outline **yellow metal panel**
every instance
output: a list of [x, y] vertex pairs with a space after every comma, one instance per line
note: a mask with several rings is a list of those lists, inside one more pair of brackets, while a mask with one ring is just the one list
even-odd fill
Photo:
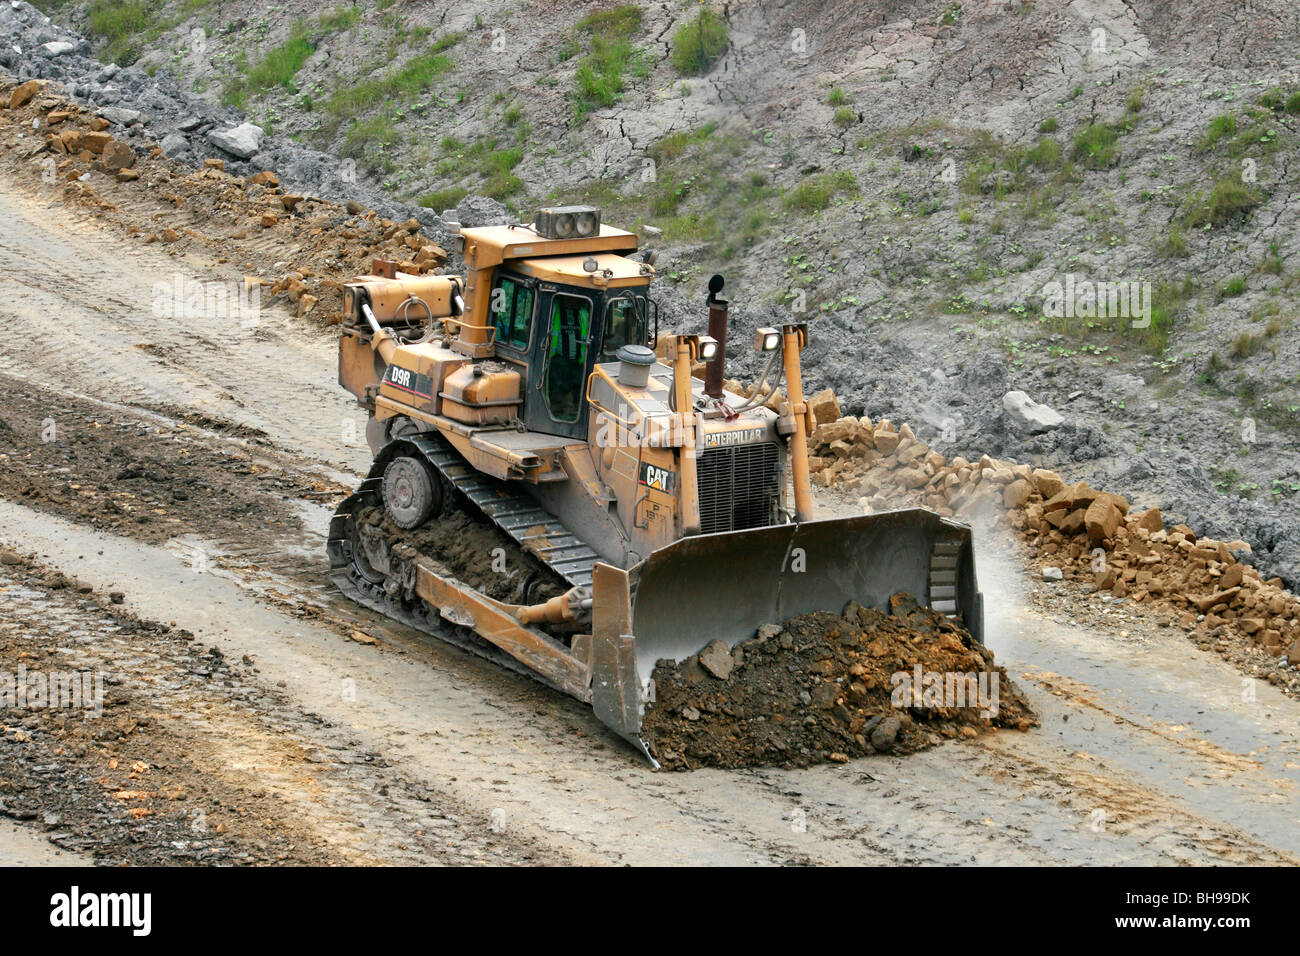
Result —
[[479, 227], [462, 229], [461, 234], [464, 244], [464, 257], [469, 269], [484, 269], [496, 266], [507, 260], [535, 256], [570, 255], [606, 252], [622, 252], [635, 251], [637, 247], [636, 235], [603, 224], [597, 236], [559, 240], [545, 239], [534, 232], [530, 225]]

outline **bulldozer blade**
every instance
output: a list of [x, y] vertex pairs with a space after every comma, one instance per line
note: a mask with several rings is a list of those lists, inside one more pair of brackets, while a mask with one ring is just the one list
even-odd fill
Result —
[[982, 603], [977, 587], [970, 528], [925, 509], [915, 509], [687, 537], [654, 552], [639, 566], [632, 605], [636, 673], [645, 689], [659, 659], [684, 660], [717, 639], [731, 646], [754, 635], [758, 627], [814, 611], [841, 613], [849, 602], [887, 610], [891, 595], [901, 591], [960, 620], [976, 640], [982, 640]]
[[630, 588], [628, 571], [597, 562], [593, 570], [593, 638], [591, 672], [591, 700], [597, 718], [616, 731], [632, 744], [654, 768], [659, 766], [638, 734], [643, 706], [642, 688], [637, 676], [634, 636], [630, 632]]

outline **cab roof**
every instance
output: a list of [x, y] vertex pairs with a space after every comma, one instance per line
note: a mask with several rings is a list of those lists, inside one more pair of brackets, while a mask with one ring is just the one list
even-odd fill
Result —
[[545, 256], [584, 256], [589, 254], [634, 252], [638, 247], [635, 234], [602, 224], [596, 236], [563, 239], [547, 239], [537, 234], [530, 224], [464, 228], [461, 232], [467, 266], [472, 269], [490, 268], [509, 260]]
[[[574, 285], [609, 287], [624, 287], [649, 283], [654, 274], [653, 268], [616, 254], [594, 254], [590, 255], [574, 255], [524, 259], [509, 263], [509, 267], [525, 275], [544, 280]], [[595, 259], [596, 270], [588, 273], [583, 264], [589, 259]]]

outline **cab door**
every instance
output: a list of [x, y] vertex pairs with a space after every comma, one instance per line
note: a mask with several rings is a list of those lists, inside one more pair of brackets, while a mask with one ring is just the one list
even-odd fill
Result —
[[525, 423], [530, 430], [572, 437], [585, 437], [587, 428], [586, 382], [594, 361], [598, 334], [598, 301], [581, 290], [542, 285], [536, 324], [538, 330], [532, 354], [529, 399], [525, 404]]

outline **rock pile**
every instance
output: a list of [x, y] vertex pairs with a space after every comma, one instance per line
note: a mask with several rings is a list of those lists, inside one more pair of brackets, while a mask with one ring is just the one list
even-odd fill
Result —
[[[273, 169], [297, 192], [321, 196], [342, 203], [352, 199], [396, 222], [415, 216], [429, 234], [442, 234], [442, 219], [432, 210], [395, 201], [358, 165], [297, 143], [284, 136], [268, 134], [237, 109], [212, 103], [201, 95], [181, 90], [169, 64], [150, 74], [138, 65], [125, 67], [95, 59], [90, 41], [52, 22], [48, 16], [22, 0], [0, 2], [0, 80], [8, 73], [27, 97], [34, 96], [34, 80], [57, 86], [63, 95], [111, 121], [115, 137], [128, 140], [140, 155], [146, 142], [158, 144], [167, 158], [191, 168], [212, 157], [223, 160], [230, 171], [242, 177]], [[12, 94], [0, 95], [0, 108], [10, 102]]]
[[827, 761], [840, 763], [874, 753], [906, 754], [944, 739], [972, 737], [995, 728], [1027, 729], [1038, 722], [1028, 704], [989, 651], [955, 623], [901, 593], [893, 596], [888, 612], [851, 604], [840, 614], [817, 612], [760, 628], [756, 637], [729, 649], [719, 640], [683, 662], [660, 661], [654, 673], [655, 702], [647, 712], [641, 735], [665, 769], [770, 765], [804, 766]]
[[[211, 156], [196, 170], [166, 158], [162, 146], [136, 136], [121, 139], [113, 134], [115, 108], [85, 109], [40, 81], [32, 80], [12, 88], [0, 84], [0, 113], [12, 126], [0, 135], [3, 145], [31, 165], [47, 185], [63, 184], [64, 198], [123, 219], [127, 230], [146, 242], [187, 247], [206, 244], [240, 256], [259, 275], [247, 281], [269, 286], [270, 295], [286, 295], [301, 316], [310, 314], [337, 322], [342, 281], [371, 270], [374, 258], [396, 261], [400, 270], [415, 274], [433, 272], [447, 263], [447, 251], [424, 234], [419, 219], [394, 221], [351, 201], [344, 205], [287, 190], [276, 172], [267, 169], [244, 177], [230, 173], [225, 160]], [[156, 202], [161, 192], [171, 207], [170, 222], [126, 218], [130, 210]], [[138, 193], [123, 194], [114, 190], [126, 188]]]
[[[907, 425], [847, 416], [820, 422], [810, 439], [810, 466], [814, 483], [853, 495], [866, 511], [921, 505], [944, 515], [995, 513], [1028, 544], [1031, 558], [1061, 569], [1063, 577], [1111, 592], [1114, 597], [1163, 608], [1188, 629], [1226, 627], [1272, 655], [1287, 655], [1292, 664], [1300, 663], [1300, 600], [1284, 588], [1281, 578], [1265, 578], [1247, 560], [1251, 549], [1244, 541], [1225, 542], [1201, 536], [1185, 524], [1166, 529], [1158, 507], [1134, 513], [1125, 497], [1089, 487], [1086, 483], [1069, 484], [1054, 471], [985, 456], [974, 462], [958, 456], [950, 459], [924, 445]], [[824, 410], [833, 408], [833, 397], [818, 396]]]

